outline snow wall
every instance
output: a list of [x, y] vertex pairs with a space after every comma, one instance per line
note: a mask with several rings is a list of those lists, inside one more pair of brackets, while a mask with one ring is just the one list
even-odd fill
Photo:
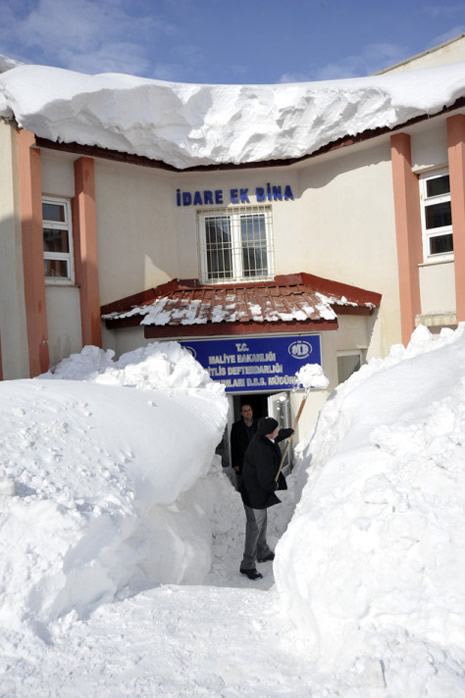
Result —
[[0, 445], [0, 586], [9, 592], [0, 596], [0, 619], [44, 623], [72, 610], [84, 618], [96, 605], [124, 597], [161, 583], [201, 583], [210, 570], [212, 531], [221, 514], [214, 509], [226, 480], [214, 451], [222, 436], [227, 416], [227, 403], [222, 386], [213, 383], [193, 357], [176, 343], [154, 344], [113, 360], [113, 353], [90, 347], [62, 362], [54, 372], [32, 380], [0, 382], [0, 410], [3, 428]]
[[417, 328], [407, 349], [397, 344], [385, 360], [373, 359], [329, 397], [310, 440], [299, 446], [306, 481], [292, 521], [278, 545], [274, 569], [283, 612], [293, 621], [308, 643], [310, 656], [325, 670], [349, 671], [366, 678], [375, 693], [388, 685], [393, 695], [405, 695], [406, 685], [411, 687], [410, 696], [463, 696], [463, 670], [457, 660], [465, 661], [465, 539], [463, 533], [465, 514], [465, 325], [455, 331], [444, 329], [437, 340], [424, 327]]

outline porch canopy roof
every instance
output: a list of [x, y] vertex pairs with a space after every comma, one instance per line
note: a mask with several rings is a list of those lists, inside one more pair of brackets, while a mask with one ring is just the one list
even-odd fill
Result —
[[263, 333], [334, 330], [338, 328], [337, 317], [344, 314], [361, 315], [371, 315], [380, 304], [381, 294], [305, 273], [276, 276], [272, 281], [213, 285], [202, 284], [197, 280], [181, 280], [177, 279], [103, 306], [100, 313], [109, 329], [142, 325], [145, 338], [155, 338]]

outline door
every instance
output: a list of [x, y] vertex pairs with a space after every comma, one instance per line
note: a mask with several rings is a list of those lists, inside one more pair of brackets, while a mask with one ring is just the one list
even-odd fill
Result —
[[[278, 423], [280, 428], [288, 428], [292, 426], [291, 421], [291, 414], [289, 393], [285, 391], [273, 394], [268, 397], [268, 416], [273, 417]], [[293, 454], [292, 439], [288, 446], [283, 468], [284, 476], [288, 473], [291, 467]], [[282, 454], [287, 446], [287, 438], [279, 444]]]

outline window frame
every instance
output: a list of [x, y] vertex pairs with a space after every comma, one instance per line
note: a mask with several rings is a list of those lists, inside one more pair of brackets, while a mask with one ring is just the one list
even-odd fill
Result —
[[44, 262], [49, 261], [65, 261], [67, 265], [68, 276], [46, 276], [44, 267], [44, 276], [46, 284], [55, 285], [74, 285], [75, 281], [74, 256], [73, 243], [72, 217], [70, 201], [65, 198], [49, 196], [44, 195], [42, 198], [42, 205], [47, 204], [63, 206], [64, 214], [64, 222], [52, 221], [42, 217], [42, 230], [47, 229], [59, 230], [67, 232], [69, 252], [51, 252], [44, 249], [43, 254]]
[[426, 213], [428, 206], [436, 204], [447, 203], [451, 206], [451, 194], [449, 185], [449, 192], [433, 196], [428, 196], [427, 187], [428, 181], [442, 177], [446, 175], [449, 176], [449, 171], [447, 167], [426, 172], [419, 175], [419, 185], [421, 212], [422, 240], [423, 246], [423, 259], [424, 263], [430, 263], [448, 261], [454, 260], [454, 250], [440, 253], [431, 253], [430, 240], [433, 238], [453, 234], [453, 228], [452, 223], [447, 226], [441, 226], [434, 228], [426, 228]]
[[[347, 380], [355, 373], [366, 363], [365, 359], [366, 355], [366, 350], [359, 348], [347, 350], [339, 350], [336, 352], [337, 372], [338, 386]], [[338, 360], [346, 357], [358, 357], [360, 364], [360, 366], [352, 371], [347, 377], [343, 378], [341, 377], [340, 364]]]
[[[200, 266], [200, 279], [203, 284], [214, 285], [268, 281], [274, 279], [274, 255], [272, 217], [272, 207], [267, 205], [250, 205], [221, 208], [203, 209], [197, 211], [198, 246]], [[230, 259], [231, 265], [231, 277], [217, 278], [208, 270], [208, 249], [206, 223], [209, 218], [228, 218], [231, 237]], [[264, 218], [265, 245], [254, 248], [266, 253], [267, 273], [249, 274], [244, 273], [243, 260], [244, 251], [248, 247], [243, 245], [242, 228], [242, 218], [262, 214]]]

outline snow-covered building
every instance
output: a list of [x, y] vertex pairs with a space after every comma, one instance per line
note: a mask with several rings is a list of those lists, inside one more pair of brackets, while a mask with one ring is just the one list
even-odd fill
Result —
[[[465, 63], [454, 62], [418, 70], [414, 59], [410, 64], [382, 75], [317, 83], [219, 86], [167, 83], [122, 75], [86, 75], [37, 66], [17, 66], [0, 74], [0, 372], [4, 379], [38, 375], [87, 343], [114, 349], [118, 355], [154, 340], [174, 339], [187, 345], [214, 378], [226, 383], [235, 417], [245, 395], [259, 413], [270, 410], [291, 422], [301, 399], [295, 388], [295, 373], [303, 361], [321, 362], [332, 389], [370, 356], [384, 356], [392, 343], [406, 342], [419, 322], [436, 329], [465, 320]], [[461, 60], [464, 36], [428, 54], [428, 63]], [[306, 421], [313, 420], [328, 393], [320, 390], [306, 410]]]

